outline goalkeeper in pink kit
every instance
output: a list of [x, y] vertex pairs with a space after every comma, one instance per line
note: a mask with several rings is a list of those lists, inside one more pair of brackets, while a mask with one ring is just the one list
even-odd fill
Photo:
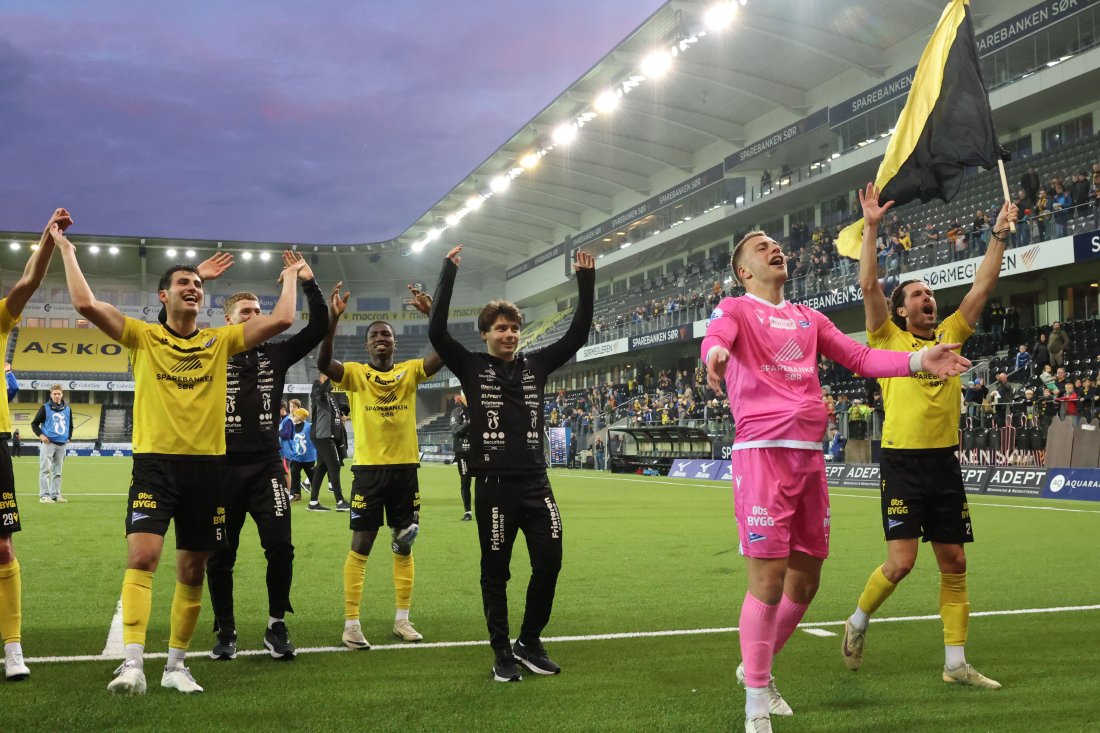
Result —
[[792, 711], [776, 689], [771, 673], [772, 661], [797, 626], [818, 588], [822, 564], [828, 554], [829, 504], [822, 449], [827, 419], [817, 372], [819, 353], [866, 377], [903, 377], [923, 371], [944, 377], [960, 374], [970, 363], [954, 351], [959, 344], [939, 344], [919, 352], [906, 353], [871, 349], [846, 337], [820, 312], [784, 301], [783, 287], [787, 279], [786, 259], [778, 243], [760, 231], [750, 232], [734, 247], [730, 266], [748, 294], [723, 300], [713, 312], [701, 349], [711, 389], [728, 393], [737, 430], [731, 459], [740, 552], [746, 557], [748, 584], [739, 622], [742, 662], [736, 673], [746, 686], [746, 732], [771, 731], [770, 715], [792, 715]]

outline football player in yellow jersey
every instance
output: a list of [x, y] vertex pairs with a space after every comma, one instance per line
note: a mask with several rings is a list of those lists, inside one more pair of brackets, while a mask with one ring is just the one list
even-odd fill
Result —
[[[4, 671], [6, 681], [18, 681], [28, 679], [30, 672], [25, 663], [21, 643], [21, 570], [13, 547], [13, 534], [21, 530], [20, 514], [16, 500], [14, 476], [8, 442], [12, 431], [6, 390], [0, 398], [0, 632], [4, 645]], [[49, 267], [55, 244], [55, 237], [72, 224], [72, 219], [64, 208], [54, 211], [42, 235], [37, 247], [33, 249], [22, 275], [12, 287], [7, 296], [0, 300], [0, 352], [6, 353], [9, 334], [19, 322], [23, 308], [39, 286]]]
[[[339, 320], [351, 294], [340, 295], [341, 282], [337, 284], [330, 297], [329, 331], [318, 352], [317, 367], [348, 394], [355, 436], [350, 516], [352, 542], [344, 567], [345, 625], [341, 640], [350, 649], [370, 649], [360, 624], [360, 610], [367, 560], [384, 518], [391, 529], [396, 613], [392, 634], [405, 641], [419, 641], [423, 638], [408, 619], [415, 573], [411, 547], [419, 531], [418, 444], [416, 432], [416, 386], [436, 373], [443, 366], [440, 357], [433, 351], [427, 357], [394, 363], [395, 335], [392, 325], [379, 320], [369, 325], [366, 341], [368, 363], [341, 362], [333, 358], [333, 342]], [[414, 289], [412, 304], [425, 315], [430, 311], [431, 297]]]
[[267, 341], [294, 323], [297, 273], [305, 262], [299, 257], [281, 273], [282, 290], [272, 314], [256, 316], [244, 323], [213, 328], [197, 328], [197, 317], [203, 304], [203, 280], [195, 266], [178, 265], [169, 269], [158, 283], [158, 295], [167, 312], [166, 323], [150, 324], [127, 317], [112, 305], [96, 299], [77, 262], [75, 247], [55, 228], [53, 236], [62, 254], [71, 301], [79, 313], [111, 338], [128, 347], [135, 380], [134, 431], [134, 462], [126, 520], [128, 557], [122, 592], [122, 616], [125, 658], [107, 689], [114, 693], [143, 694], [146, 689], [143, 660], [146, 631], [151, 611], [153, 574], [159, 562], [169, 521], [176, 525], [176, 586], [172, 605], [168, 661], [160, 685], [189, 694], [203, 691], [184, 665], [184, 656], [199, 617], [205, 566], [210, 553], [225, 542], [220, 466], [225, 454], [225, 411], [228, 357]]
[[[940, 613], [944, 627], [945, 661], [943, 682], [997, 690], [1002, 685], [978, 672], [966, 662], [964, 654], [969, 615], [965, 543], [973, 541], [972, 523], [956, 454], [961, 393], [959, 376], [944, 380], [922, 372], [912, 379], [881, 379], [885, 416], [880, 463], [882, 520], [887, 546], [887, 561], [872, 572], [854, 612], [847, 621], [841, 651], [846, 666], [855, 672], [861, 666], [869, 618], [914, 568], [920, 540], [931, 543], [940, 571]], [[871, 183], [859, 195], [865, 220], [860, 265], [869, 346], [915, 352], [940, 342], [963, 343], [971, 334], [997, 282], [1011, 222], [1016, 222], [1017, 207], [1007, 204], [1001, 208], [985, 254], [971, 288], [955, 313], [937, 325], [937, 304], [931, 286], [920, 280], [903, 281], [894, 289], [888, 305], [878, 278], [875, 248], [879, 225], [893, 201], [879, 205], [879, 190]]]

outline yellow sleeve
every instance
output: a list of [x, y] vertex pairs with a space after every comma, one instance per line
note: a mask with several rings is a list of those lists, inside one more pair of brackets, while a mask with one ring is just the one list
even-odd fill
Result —
[[415, 378], [416, 384], [420, 384], [428, 379], [428, 375], [426, 373], [423, 359], [415, 359]]
[[964, 343], [974, 332], [974, 328], [970, 326], [962, 315], [961, 311], [957, 311], [943, 321], [943, 335], [946, 343]]
[[366, 388], [366, 374], [364, 366], [360, 363], [354, 362], [344, 362], [344, 368], [343, 379], [340, 381], [334, 381], [334, 385], [346, 392], [352, 392], [361, 390]]
[[888, 347], [900, 330], [893, 322], [891, 318], [889, 316], [879, 328], [874, 331], [868, 331], [868, 345], [873, 348], [883, 349]]
[[224, 326], [219, 328], [226, 340], [226, 345], [227, 353], [231, 356], [246, 350], [244, 334], [244, 323]]
[[11, 313], [7, 304], [7, 297], [0, 300], [0, 333], [5, 334], [11, 332], [21, 319], [21, 317]]
[[142, 335], [147, 331], [149, 326], [144, 322], [125, 315], [124, 320], [124, 327], [120, 342], [124, 346], [131, 350], [139, 348]]

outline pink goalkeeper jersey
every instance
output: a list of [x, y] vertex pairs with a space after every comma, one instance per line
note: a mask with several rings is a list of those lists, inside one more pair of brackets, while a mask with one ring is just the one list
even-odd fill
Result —
[[827, 424], [827, 414], [822, 399], [817, 367], [819, 353], [866, 377], [910, 376], [908, 353], [874, 350], [847, 337], [823, 314], [806, 306], [783, 302], [776, 306], [752, 294], [735, 298], [725, 298], [713, 312], [700, 350], [704, 363], [710, 348], [721, 345], [731, 352], [724, 380], [736, 428], [734, 450], [765, 447], [781, 447], [820, 450]]

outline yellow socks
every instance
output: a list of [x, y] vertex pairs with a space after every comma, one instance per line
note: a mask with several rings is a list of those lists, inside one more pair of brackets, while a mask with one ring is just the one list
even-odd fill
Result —
[[203, 589], [203, 585], [191, 586], [176, 582], [171, 611], [169, 649], [186, 650], [193, 635], [201, 608], [201, 602]]
[[894, 591], [896, 587], [884, 574], [881, 565], [872, 572], [864, 589], [858, 601], [856, 610], [850, 618], [852, 624], [861, 631], [866, 629], [869, 623], [870, 617]]
[[151, 613], [153, 572], [134, 569], [126, 569], [122, 591], [122, 606], [123, 640], [125, 644], [145, 645], [148, 624]]
[[411, 598], [413, 590], [415, 570], [415, 563], [412, 555], [393, 554], [393, 576], [395, 592], [395, 605], [397, 609], [407, 611], [411, 606]]
[[967, 586], [967, 573], [953, 574], [941, 573], [940, 606], [940, 614], [943, 622], [945, 646], [965, 646], [968, 631], [969, 609]]
[[0, 634], [5, 644], [21, 642], [21, 575], [19, 561], [14, 558], [10, 564], [0, 565]]
[[364, 584], [365, 572], [368, 556], [357, 553], [349, 550], [344, 566], [343, 574], [344, 582], [345, 620], [358, 620]]

